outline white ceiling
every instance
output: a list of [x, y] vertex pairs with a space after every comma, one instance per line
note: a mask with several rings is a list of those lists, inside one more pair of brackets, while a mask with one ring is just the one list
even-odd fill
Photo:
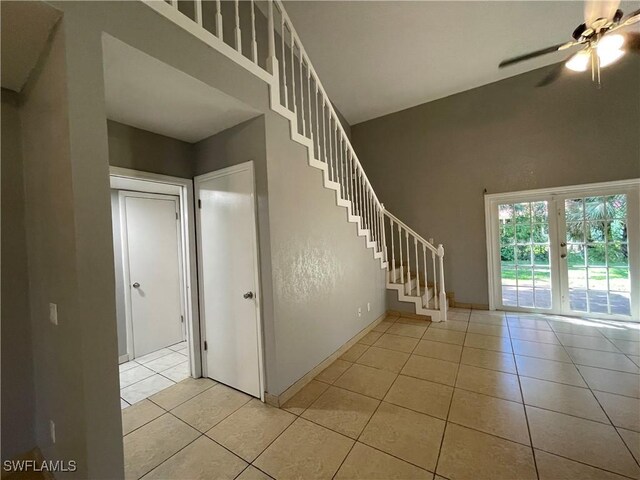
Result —
[[261, 113], [232, 97], [106, 34], [103, 38], [105, 91], [107, 117], [112, 120], [156, 133], [192, 143], [196, 142], [257, 116]]
[[[473, 88], [557, 62], [566, 57], [567, 53], [556, 53], [500, 70], [497, 64], [503, 59], [569, 40], [573, 29], [583, 21], [584, 7], [582, 1], [474, 1], [286, 1], [285, 6], [322, 82], [333, 101], [349, 123], [354, 124]], [[629, 12], [638, 8], [640, 2], [623, 2], [622, 11]]]
[[21, 91], [47, 43], [50, 32], [60, 16], [60, 12], [44, 2], [25, 2], [1, 1], [0, 6], [1, 30], [1, 83], [2, 87], [17, 92]]

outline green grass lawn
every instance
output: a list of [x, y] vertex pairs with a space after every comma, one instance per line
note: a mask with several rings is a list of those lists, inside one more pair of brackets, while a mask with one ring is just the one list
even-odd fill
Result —
[[[514, 270], [501, 270], [501, 278], [504, 280], [515, 280], [517, 275], [519, 280], [531, 280], [533, 276], [532, 271], [528, 269], [518, 271]], [[617, 279], [624, 280], [628, 279], [628, 272], [627, 268], [619, 267], [609, 267], [609, 280]], [[593, 272], [589, 275], [592, 280], [606, 280], [606, 274], [604, 268], [606, 267], [594, 267], [601, 269], [599, 272]], [[536, 273], [536, 280], [548, 280], [550, 276], [548, 272], [538, 270]]]

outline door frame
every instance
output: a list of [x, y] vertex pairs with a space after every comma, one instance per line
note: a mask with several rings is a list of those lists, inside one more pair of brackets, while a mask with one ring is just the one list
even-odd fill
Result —
[[[260, 264], [258, 232], [257, 203], [254, 166], [252, 160], [194, 177], [195, 200], [199, 198], [200, 183], [209, 180], [249, 170], [251, 176], [253, 217], [253, 230], [255, 303], [258, 334], [258, 360], [259, 378], [260, 398], [264, 403], [265, 387], [264, 335], [264, 324], [262, 314], [262, 309], [260, 275]], [[201, 347], [203, 376], [207, 376], [207, 363], [205, 359], [207, 354], [204, 349], [204, 339], [206, 339], [206, 324], [203, 287], [204, 285], [201, 268], [198, 268], [198, 287], [201, 304], [201, 333], [202, 343]], [[198, 257], [202, 259], [202, 240], [199, 233], [196, 240]], [[198, 232], [202, 232], [200, 224], [200, 210], [196, 208], [196, 227]]]
[[[118, 190], [122, 256], [124, 285], [131, 285], [130, 263], [127, 210], [125, 198], [137, 198], [154, 199], [173, 202], [178, 213], [180, 209], [180, 201], [179, 196], [170, 194], [163, 194], [133, 191], [131, 190]], [[178, 267], [179, 281], [181, 293], [179, 298], [180, 302], [180, 313], [183, 318], [183, 322], [186, 320], [186, 285], [183, 264], [183, 253], [181, 229], [180, 225], [181, 219], [177, 217], [178, 228], [176, 233], [178, 250], [177, 254], [178, 258]], [[127, 354], [130, 360], [136, 358], [134, 345], [133, 308], [131, 293], [131, 288], [125, 288], [124, 296], [125, 302], [125, 313], [127, 337]], [[186, 335], [186, 324], [183, 323], [183, 330]]]
[[[490, 194], [484, 194], [485, 206], [485, 222], [489, 300], [489, 310], [506, 310], [555, 314], [562, 314], [561, 298], [552, 298], [552, 308], [543, 312], [539, 309], [521, 307], [503, 306], [499, 295], [501, 291], [500, 264], [498, 248], [499, 236], [496, 213], [498, 204], [514, 201], [550, 200], [549, 215], [558, 213], [554, 203], [557, 197], [568, 195], [587, 195], [591, 192], [598, 193], [602, 191], [622, 190], [629, 190], [637, 195], [635, 199], [629, 198], [627, 215], [628, 219], [634, 218], [640, 226], [640, 178], [634, 179], [531, 190]], [[631, 317], [615, 316], [593, 313], [584, 313], [580, 316], [615, 320], [640, 321], [640, 293], [632, 288], [630, 294]], [[556, 242], [550, 242], [551, 283], [560, 286], [560, 260]], [[635, 247], [636, 253], [630, 260], [628, 272], [640, 272], [640, 248]], [[549, 222], [550, 238], [558, 238], [558, 222]], [[640, 238], [636, 238], [636, 243], [640, 246]], [[580, 315], [577, 311], [573, 315]]]
[[179, 197], [180, 218], [181, 262], [182, 292], [189, 356], [189, 362], [191, 377], [198, 378], [202, 376], [202, 361], [201, 350], [197, 279], [195, 220], [194, 195], [193, 180], [112, 166], [109, 168], [111, 189], [126, 190], [137, 192], [175, 195]]

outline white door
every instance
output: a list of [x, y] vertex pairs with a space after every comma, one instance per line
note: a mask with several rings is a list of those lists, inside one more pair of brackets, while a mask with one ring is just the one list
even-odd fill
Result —
[[639, 189], [637, 185], [612, 185], [570, 187], [570, 193], [557, 190], [491, 195], [488, 201], [492, 259], [490, 265], [493, 272], [492, 285], [494, 306], [501, 309], [631, 320], [640, 319], [640, 237]]
[[184, 340], [181, 294], [181, 254], [179, 220], [179, 200], [176, 196], [129, 192], [121, 192], [122, 229], [125, 275], [129, 325], [128, 346], [135, 358], [177, 343]]
[[195, 181], [198, 204], [198, 241], [201, 311], [203, 322], [205, 349], [204, 354], [207, 376], [256, 397], [262, 397], [262, 373], [261, 331], [258, 303], [258, 266], [254, 182], [252, 161], [198, 177]]

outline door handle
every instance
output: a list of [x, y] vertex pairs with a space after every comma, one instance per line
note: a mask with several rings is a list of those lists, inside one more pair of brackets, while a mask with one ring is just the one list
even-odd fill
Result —
[[132, 287], [134, 288], [138, 288], [140, 287], [140, 283], [136, 282], [134, 283], [133, 283]]
[[252, 299], [254, 296], [253, 292], [250, 291], [246, 293], [243, 296], [244, 299]]

